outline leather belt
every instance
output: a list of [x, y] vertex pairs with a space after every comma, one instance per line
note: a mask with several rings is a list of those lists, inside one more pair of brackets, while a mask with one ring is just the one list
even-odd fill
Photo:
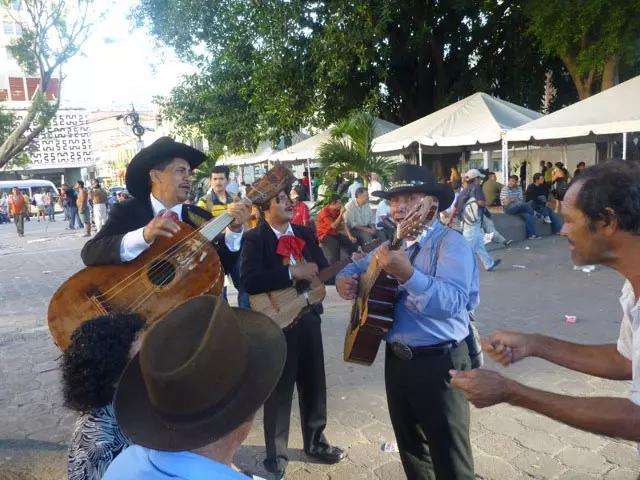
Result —
[[428, 356], [440, 356], [454, 349], [464, 342], [449, 341], [439, 344], [427, 346], [412, 347], [400, 342], [394, 342], [390, 344], [390, 347], [395, 356], [402, 360], [411, 360], [414, 358]]

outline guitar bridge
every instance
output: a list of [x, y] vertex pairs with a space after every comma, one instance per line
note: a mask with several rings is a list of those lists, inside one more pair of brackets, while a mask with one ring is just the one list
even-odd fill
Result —
[[86, 295], [88, 299], [94, 306], [94, 307], [100, 311], [102, 315], [107, 315], [112, 312], [112, 309], [107, 301], [99, 289], [95, 288], [87, 291]]

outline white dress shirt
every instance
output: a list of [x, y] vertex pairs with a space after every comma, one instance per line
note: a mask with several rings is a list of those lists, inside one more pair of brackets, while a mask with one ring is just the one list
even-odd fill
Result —
[[[133, 260], [151, 246], [153, 242], [147, 243], [144, 238], [143, 231], [145, 227], [143, 227], [125, 234], [122, 240], [120, 248], [120, 255], [121, 261], [125, 262]], [[242, 234], [243, 234], [244, 228], [239, 232], [234, 232], [229, 229], [225, 230], [225, 243], [231, 252], [236, 252], [240, 250]], [[154, 217], [158, 215], [162, 210], [167, 210], [165, 206], [151, 194], [150, 198], [153, 211]], [[182, 221], [182, 214], [183, 204], [178, 204], [169, 209], [177, 215], [179, 220]]]

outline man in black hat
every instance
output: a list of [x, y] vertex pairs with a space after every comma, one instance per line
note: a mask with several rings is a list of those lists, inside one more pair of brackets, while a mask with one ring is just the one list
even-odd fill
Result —
[[206, 295], [193, 298], [179, 305], [149, 329], [139, 352], [131, 361], [121, 377], [114, 400], [116, 419], [121, 429], [133, 443], [112, 462], [103, 478], [107, 480], [170, 479], [198, 480], [207, 479], [246, 480], [246, 476], [232, 469], [233, 455], [248, 435], [255, 414], [278, 382], [286, 360], [286, 344], [280, 328], [267, 315], [247, 309], [231, 308], [222, 298]]
[[[294, 385], [297, 384], [304, 451], [307, 455], [327, 463], [339, 463], [345, 455], [341, 449], [329, 445], [323, 434], [327, 420], [326, 405], [326, 382], [320, 316], [323, 307], [319, 306], [301, 316], [298, 322], [284, 332], [287, 343], [287, 361], [280, 381], [264, 407], [264, 430], [267, 455], [264, 464], [268, 472], [267, 480], [279, 480], [284, 477], [288, 461], [288, 442]], [[246, 291], [251, 295], [292, 287], [295, 281], [311, 281], [316, 278], [319, 270], [327, 266], [327, 261], [312, 230], [306, 227], [290, 223], [293, 216], [293, 205], [286, 191], [282, 191], [267, 203], [258, 204], [265, 221], [262, 225], [249, 231], [245, 236], [241, 256], [241, 280]]]
[[[350, 264], [337, 275], [336, 288], [342, 299], [351, 300], [356, 296], [359, 275], [365, 273], [374, 254], [383, 271], [400, 282], [398, 299], [395, 306], [393, 327], [386, 333], [385, 381], [388, 406], [404, 469], [408, 479], [471, 480], [475, 477], [469, 435], [470, 407], [462, 393], [450, 387], [450, 369], [470, 370], [472, 363], [465, 340], [471, 332], [469, 314], [478, 304], [478, 269], [472, 248], [459, 233], [447, 228], [436, 220], [432, 227], [415, 238], [405, 238], [402, 249], [391, 251], [385, 244], [363, 259]], [[416, 165], [402, 164], [396, 170], [393, 183], [387, 191], [372, 194], [390, 201], [392, 218], [398, 224], [429, 195], [437, 199], [440, 210], [445, 210], [453, 203], [454, 193], [449, 185], [437, 183], [429, 171]]]
[[[182, 221], [195, 227], [212, 218], [210, 213], [194, 205], [185, 204], [190, 192], [190, 179], [192, 171], [207, 159], [206, 155], [198, 150], [167, 137], [162, 137], [138, 153], [128, 166], [126, 174], [126, 186], [133, 199], [113, 205], [106, 223], [93, 239], [86, 243], [80, 254], [86, 266], [123, 263], [134, 259], [151, 246], [157, 237], [172, 237], [180, 228], [177, 221]], [[244, 224], [250, 216], [250, 208], [241, 202], [229, 207], [228, 212], [236, 219], [228, 228], [223, 241], [213, 240], [225, 271], [230, 271], [238, 257]]]

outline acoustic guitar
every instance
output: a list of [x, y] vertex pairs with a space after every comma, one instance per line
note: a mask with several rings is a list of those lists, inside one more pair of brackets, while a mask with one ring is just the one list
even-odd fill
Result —
[[[311, 283], [297, 281], [293, 287], [263, 293], [249, 296], [252, 309], [263, 313], [270, 317], [283, 329], [289, 328], [296, 324], [302, 315], [314, 306], [321, 304], [326, 295], [325, 282], [332, 278], [351, 262], [350, 258], [335, 263], [319, 271], [318, 276]], [[362, 251], [367, 254], [381, 244], [383, 240], [375, 240], [363, 246]]]
[[[345, 337], [344, 352], [344, 361], [370, 366], [376, 358], [382, 339], [392, 326], [394, 321], [394, 307], [399, 293], [398, 289], [399, 283], [395, 278], [383, 272], [374, 255], [365, 274], [361, 276], [358, 288], [358, 293], [352, 308], [350, 320]], [[438, 202], [434, 197], [426, 196], [397, 226], [394, 236], [389, 245], [389, 250], [398, 250], [402, 245], [402, 241], [407, 237], [416, 237], [430, 225], [437, 218]]]
[[[52, 297], [48, 309], [48, 325], [54, 341], [61, 350], [67, 349], [73, 331], [83, 322], [92, 318], [114, 312], [124, 312], [139, 313], [149, 322], [157, 321], [176, 305], [191, 297], [207, 294], [220, 295], [224, 282], [224, 272], [216, 251], [211, 242], [235, 219], [229, 213], [223, 213], [195, 229], [183, 222], [178, 222], [181, 228], [172, 238], [158, 237], [149, 249], [133, 260], [124, 264], [88, 267], [81, 270], [65, 281]], [[277, 165], [247, 189], [247, 198], [251, 201], [271, 199], [294, 181], [294, 174], [282, 165]]]

